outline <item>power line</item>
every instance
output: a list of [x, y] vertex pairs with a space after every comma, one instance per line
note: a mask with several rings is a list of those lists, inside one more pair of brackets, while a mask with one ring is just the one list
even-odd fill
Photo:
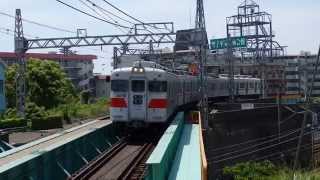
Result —
[[253, 139], [243, 142], [236, 144], [234, 144], [218, 148], [210, 147], [209, 146], [208, 151], [212, 152], [221, 151], [223, 150], [224, 151], [228, 149], [231, 149], [236, 147], [239, 146], [247, 144], [252, 143], [263, 140], [275, 137], [279, 136], [277, 135], [279, 134], [276, 134], [272, 135], [259, 138]]
[[[283, 150], [285, 151], [270, 154], [262, 157], [256, 158], [255, 157], [254, 161], [258, 161], [269, 158], [276, 155], [280, 155], [284, 153], [284, 152], [288, 152], [293, 151], [297, 149], [297, 147], [292, 148], [287, 150]], [[310, 143], [308, 144], [307, 144], [301, 147], [307, 149], [308, 149], [312, 147], [312, 144]], [[277, 159], [280, 158], [279, 156]]]
[[86, 12], [75, 7], [71, 5], [61, 1], [62, 0], [55, 0], [58, 2], [66, 6], [79, 12], [86, 15], [96, 19], [107, 23], [113, 25], [128, 29], [132, 29], [132, 27], [130, 27], [114, 23], [98, 17]]
[[[104, 20], [108, 20], [107, 19], [93, 8], [91, 7], [82, 0], [79, 0], [80, 2], [88, 8], [92, 10], [94, 12], [99, 16], [103, 18]], [[127, 32], [123, 32], [125, 31], [118, 26], [114, 26], [124, 33], [125, 33]], [[110, 19], [114, 21], [114, 23], [118, 24], [119, 26], [119, 23], [111, 18], [111, 17], [108, 16]]]
[[[11, 29], [2, 27], [0, 27], [0, 29], [7, 32], [8, 34], [9, 32], [13, 34], [10, 35], [14, 36], [15, 35], [15, 31]], [[36, 37], [35, 36], [24, 33], [24, 35], [28, 36], [32, 38], [38, 38]]]
[[0, 33], [10, 36], [14, 36], [15, 35], [10, 33], [12, 32], [0, 30]]
[[[114, 5], [108, 1], [107, 0], [103, 0], [103, 1], [112, 7], [125, 15], [134, 20], [142, 24], [146, 24], [144, 22], [132, 16], [119, 8]], [[160, 30], [158, 29], [167, 29], [165, 28], [161, 28], [153, 26], [147, 24], [147, 26]]]
[[[43, 27], [58, 31], [60, 31], [70, 33], [76, 34], [76, 32], [65, 29], [60, 28], [44, 24], [36, 22], [32, 20], [24, 19], [25, 18], [21, 19], [25, 22], [26, 22], [37, 25]], [[11, 15], [7, 13], [3, 12], [0, 11], [0, 15], [2, 15], [15, 19], [15, 16]]]
[[300, 128], [298, 129], [283, 135], [279, 137], [276, 137], [272, 139], [267, 140], [257, 144], [255, 144], [251, 146], [245, 147], [241, 149], [238, 149], [234, 151], [219, 155], [215, 156], [214, 155], [214, 159], [221, 159], [221, 157], [227, 156], [237, 153], [244, 151], [245, 151], [261, 146], [266, 144], [269, 143], [276, 141], [280, 139], [282, 139], [296, 133], [300, 131], [301, 130]]
[[[218, 148], [210, 147], [206, 148], [209, 149], [207, 150], [211, 152], [222, 151], [226, 151], [227, 149], [231, 149], [237, 147], [237, 146], [241, 146], [247, 144], [253, 143], [263, 140], [270, 140], [270, 138], [275, 138], [275, 137], [279, 138], [279, 136], [278, 132], [277, 134], [270, 135], [258, 138], [245, 141], [240, 143], [229, 145], [222, 147]], [[299, 128], [291, 131], [290, 130], [285, 132], [292, 133], [299, 131], [302, 128]], [[280, 137], [285, 136], [283, 135], [281, 136]]]
[[134, 22], [127, 20], [107, 10], [96, 4], [90, 0], [85, 0], [90, 3], [91, 3], [91, 5], [97, 8], [111, 19], [113, 19], [107, 14], [109, 14], [122, 20], [133, 25], [135, 24]]
[[142, 21], [130, 15], [122, 10], [111, 3], [106, 0], [103, 0], [103, 1], [112, 7], [125, 15], [138, 22], [142, 24], [144, 24]]
[[[260, 148], [259, 149], [248, 152], [242, 153], [243, 154], [238, 154], [234, 156], [229, 157], [222, 159], [217, 160], [209, 159], [208, 161], [211, 163], [218, 163], [230, 160], [235, 159], [255, 153], [272, 148], [273, 147], [275, 147], [282, 144], [287, 143], [291, 141], [293, 141], [299, 138], [299, 136], [297, 136], [281, 142], [280, 143], [276, 143], [271, 145]], [[314, 132], [315, 131], [310, 131], [310, 132], [303, 134], [303, 136], [308, 135]]]
[[[264, 160], [277, 159], [281, 158], [281, 154], [296, 150], [297, 148], [298, 147], [293, 147], [295, 148], [288, 149], [281, 152], [279, 152], [268, 154], [264, 156], [252, 159], [251, 160], [251, 161], [256, 162]], [[310, 142], [309, 144], [307, 144], [301, 147], [305, 150], [309, 149], [313, 146], [312, 145]], [[217, 172], [223, 170], [223, 168], [218, 168], [220, 169], [215, 168], [217, 169], [213, 170]], [[278, 155], [277, 156], [279, 157], [272, 157], [274, 156]], [[210, 163], [209, 161], [209, 164], [212, 164], [212, 162]]]
[[[110, 24], [113, 25], [128, 29], [130, 29], [130, 32], [133, 28], [134, 27], [130, 27], [115, 23], [109, 21], [98, 17], [86, 12], [75, 7], [71, 5], [61, 1], [62, 0], [55, 0], [58, 2], [75, 10], [81, 13], [89, 16], [96, 19]], [[154, 32], [151, 31], [147, 29], [135, 29], [138, 30], [145, 30], [153, 34]], [[162, 36], [158, 35], [156, 35], [160, 37]], [[151, 27], [153, 27], [152, 25]]]

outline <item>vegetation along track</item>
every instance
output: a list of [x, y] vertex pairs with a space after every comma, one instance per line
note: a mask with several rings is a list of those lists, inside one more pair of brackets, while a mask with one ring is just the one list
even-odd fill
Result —
[[112, 147], [94, 159], [81, 169], [72, 175], [69, 179], [75, 180], [94, 179], [143, 179], [145, 175], [146, 171], [146, 167], [145, 163], [164, 131], [164, 129], [158, 130], [156, 131], [148, 129], [146, 130], [141, 130], [131, 133], [117, 143]]

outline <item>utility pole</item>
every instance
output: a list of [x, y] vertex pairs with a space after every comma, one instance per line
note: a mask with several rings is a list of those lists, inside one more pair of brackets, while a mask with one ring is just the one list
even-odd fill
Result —
[[206, 131], [208, 128], [208, 106], [207, 85], [207, 71], [206, 67], [207, 63], [207, 54], [208, 44], [206, 28], [204, 12], [204, 7], [203, 0], [197, 0], [197, 7], [196, 14], [195, 27], [196, 31], [201, 33], [201, 41], [199, 45], [199, 51], [200, 81], [200, 93], [201, 95], [200, 110], [202, 117], [201, 117], [203, 126]]
[[23, 30], [21, 14], [21, 10], [20, 9], [16, 9], [15, 24], [15, 34], [14, 41], [15, 51], [17, 58], [18, 65], [18, 70], [16, 74], [16, 103], [18, 114], [20, 117], [25, 118], [25, 109], [26, 89], [25, 77], [26, 69], [26, 62], [25, 53], [27, 49], [27, 45], [26, 40], [24, 37]]
[[[233, 54], [231, 46], [231, 43], [230, 34], [227, 34], [227, 44], [228, 42], [227, 51], [227, 59], [229, 70], [229, 99], [230, 103], [234, 103], [235, 100], [234, 95], [235, 97], [234, 79], [234, 67]], [[228, 26], [227, 27], [228, 29]]]
[[[311, 86], [308, 90], [307, 96], [306, 99], [306, 110], [304, 114], [304, 118], [302, 122], [300, 133], [298, 141], [297, 147], [294, 164], [293, 170], [293, 174], [297, 168], [300, 154], [301, 146], [304, 134], [304, 132], [306, 124], [308, 113], [310, 106], [311, 101], [311, 97], [313, 93], [314, 82], [317, 74], [320, 61], [320, 46], [319, 48], [317, 58], [314, 71], [313, 72], [312, 80], [311, 82]], [[308, 83], [307, 84], [308, 86]]]
[[119, 48], [115, 47], [113, 49], [113, 69], [117, 69], [118, 67], [118, 49]]

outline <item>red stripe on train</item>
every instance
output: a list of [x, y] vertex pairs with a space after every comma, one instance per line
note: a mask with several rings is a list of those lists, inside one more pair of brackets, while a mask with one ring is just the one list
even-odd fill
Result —
[[151, 108], [167, 108], [167, 99], [152, 99], [150, 102], [148, 107]]
[[111, 107], [118, 108], [126, 108], [127, 106], [127, 104], [124, 98], [111, 98]]

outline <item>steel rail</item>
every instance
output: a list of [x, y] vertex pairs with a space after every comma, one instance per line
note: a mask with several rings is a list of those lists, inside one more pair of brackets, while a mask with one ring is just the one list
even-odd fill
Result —
[[126, 138], [123, 138], [111, 148], [112, 149], [107, 150], [95, 159], [90, 162], [85, 166], [68, 178], [70, 180], [81, 180], [88, 179], [91, 177], [101, 168], [117, 154], [127, 145]]
[[146, 169], [144, 168], [146, 167], [140, 167], [143, 169], [139, 169], [139, 167], [141, 165], [145, 165], [145, 163], [144, 161], [146, 157], [152, 150], [154, 146], [152, 143], [147, 143], [142, 146], [141, 147], [139, 153], [135, 157], [130, 163], [127, 167], [117, 179], [141, 179], [145, 178], [143, 177], [145, 173], [144, 173]]

